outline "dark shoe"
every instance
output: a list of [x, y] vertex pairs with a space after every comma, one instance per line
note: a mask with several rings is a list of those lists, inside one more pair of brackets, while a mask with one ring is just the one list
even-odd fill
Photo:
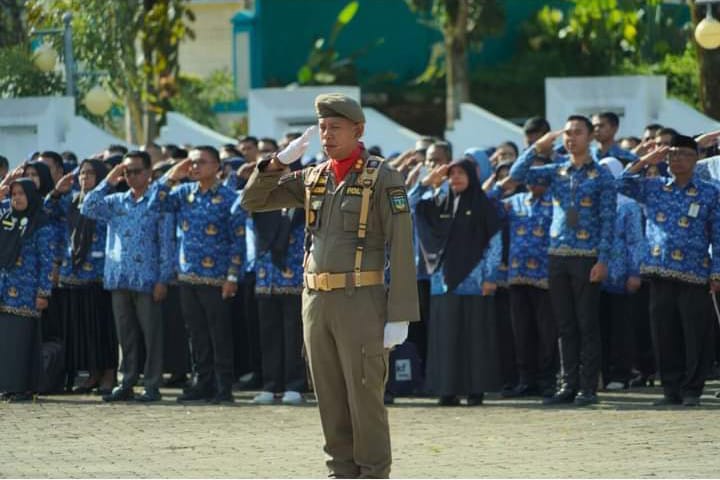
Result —
[[581, 392], [574, 398], [574, 404], [577, 406], [586, 406], [598, 403], [598, 396], [593, 392]]
[[84, 395], [88, 395], [92, 393], [99, 386], [98, 382], [93, 384], [87, 384], [79, 386], [73, 389], [72, 392], [73, 394]]
[[145, 389], [143, 393], [140, 396], [136, 397], [136, 401], [144, 403], [156, 402], [162, 399], [159, 389]]
[[262, 380], [258, 374], [252, 372], [244, 375], [240, 377], [238, 381], [235, 385], [235, 388], [241, 390], [249, 390], [260, 389], [262, 386]]
[[454, 395], [450, 395], [446, 396], [441, 396], [438, 401], [438, 405], [441, 406], [458, 406], [460, 405], [460, 401], [458, 397]]
[[177, 402], [181, 403], [186, 402], [205, 402], [213, 400], [214, 396], [211, 390], [204, 388], [193, 387], [185, 390], [183, 394], [177, 397]]
[[20, 403], [33, 402], [35, 399], [35, 395], [31, 393], [16, 393], [9, 396], [7, 400], [8, 403]]
[[475, 406], [482, 405], [484, 400], [484, 393], [479, 393], [481, 394], [475, 394], [469, 395], [466, 402], [467, 406]]
[[550, 405], [569, 404], [573, 403], [576, 396], [576, 391], [562, 389], [558, 391], [552, 396], [543, 398], [542, 405]]
[[685, 396], [682, 401], [682, 405], [686, 407], [695, 407], [700, 406], [700, 399], [699, 397], [691, 396]]
[[102, 400], [105, 402], [128, 401], [132, 401], [135, 396], [132, 388], [119, 386], [114, 388], [111, 393], [102, 396]]
[[93, 394], [101, 396], [110, 395], [113, 391], [113, 387], [98, 387]]
[[653, 406], [659, 406], [657, 407], [668, 406], [674, 406], [681, 405], [683, 402], [681, 398], [677, 396], [671, 395], [665, 395], [661, 398], [653, 402]]
[[538, 395], [539, 391], [536, 387], [525, 384], [518, 384], [513, 388], [509, 390], [503, 390], [500, 395], [504, 398], [512, 398], [532, 396]]
[[720, 398], [720, 391], [716, 392], [715, 396], [716, 398]]
[[215, 404], [230, 403], [234, 403], [235, 400], [230, 390], [228, 390], [217, 394], [209, 400], [208, 399], [209, 403]]
[[165, 381], [164, 380], [163, 386], [167, 388], [183, 388], [187, 386], [188, 380], [186, 374], [176, 374], [178, 375], [173, 375]]
[[384, 395], [384, 405], [390, 405], [394, 404], [394, 400], [395, 398], [391, 393], [385, 392]]

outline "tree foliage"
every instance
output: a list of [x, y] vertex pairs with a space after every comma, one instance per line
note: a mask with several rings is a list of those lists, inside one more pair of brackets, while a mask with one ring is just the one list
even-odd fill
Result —
[[80, 64], [93, 71], [107, 72], [106, 83], [118, 99], [124, 100], [126, 119], [126, 137], [129, 142], [142, 143], [153, 138], [157, 133], [157, 118], [161, 121], [169, 105], [168, 99], [176, 93], [175, 80], [178, 73], [177, 51], [182, 38], [194, 36], [188, 25], [194, 20], [192, 13], [188, 8], [188, 0], [127, 0], [120, 2], [108, 2], [104, 0], [27, 0], [28, 18], [31, 25], [41, 27], [61, 25], [62, 14], [69, 11], [73, 14], [73, 36], [75, 55]]
[[26, 41], [13, 46], [0, 47], [0, 98], [6, 98], [53, 95], [60, 94], [64, 91], [64, 82], [60, 75], [55, 72], [43, 73], [33, 64], [29, 46]]

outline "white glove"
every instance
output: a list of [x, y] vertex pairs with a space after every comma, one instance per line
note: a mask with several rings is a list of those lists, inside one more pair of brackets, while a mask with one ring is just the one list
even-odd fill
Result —
[[391, 348], [404, 342], [407, 339], [409, 322], [390, 322], [385, 324], [384, 333], [384, 348]]
[[302, 135], [289, 143], [286, 148], [277, 154], [277, 157], [283, 164], [288, 165], [294, 162], [302, 157], [309, 146], [310, 138], [315, 132], [318, 127], [314, 125], [305, 130], [305, 131]]

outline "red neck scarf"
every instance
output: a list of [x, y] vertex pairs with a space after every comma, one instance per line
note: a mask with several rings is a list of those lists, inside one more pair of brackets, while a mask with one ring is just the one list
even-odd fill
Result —
[[330, 160], [330, 165], [333, 171], [336, 183], [338, 184], [342, 182], [347, 174], [354, 165], [357, 160], [361, 158], [364, 148], [362, 143], [358, 143], [357, 147], [354, 149], [348, 157], [339, 160], [333, 159]]

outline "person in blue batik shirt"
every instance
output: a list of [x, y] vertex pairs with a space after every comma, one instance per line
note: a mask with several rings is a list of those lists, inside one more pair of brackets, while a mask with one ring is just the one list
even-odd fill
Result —
[[[140, 151], [131, 151], [125, 154], [122, 163], [113, 168], [107, 178], [88, 194], [82, 207], [82, 213], [101, 222], [107, 222], [107, 238], [104, 274], [105, 288], [112, 292], [112, 306], [123, 356], [122, 379], [119, 386], [103, 397], [104, 401], [127, 401], [135, 398], [133, 389], [139, 378], [140, 372], [144, 373], [144, 391], [136, 400], [150, 403], [161, 399], [159, 390], [163, 368], [163, 328], [161, 310], [161, 303], [167, 295], [167, 284], [173, 279], [172, 219], [150, 208], [148, 190], [152, 173], [149, 153]], [[125, 192], [112, 193], [122, 178], [130, 188]], [[145, 353], [144, 368], [140, 363], [143, 349]]]
[[[254, 399], [254, 403], [263, 404], [273, 403], [276, 395], [282, 395], [282, 402], [286, 404], [300, 404], [303, 400], [301, 393], [305, 390], [305, 365], [301, 353], [303, 341], [301, 311], [301, 295], [303, 286], [304, 228], [304, 211], [300, 209], [285, 209], [278, 211], [253, 213], [256, 257], [255, 264], [256, 282], [255, 289], [258, 306], [263, 385], [262, 390]], [[240, 208], [238, 200], [235, 207]]]
[[[511, 170], [511, 179], [521, 183], [533, 184], [540, 180], [546, 181], [553, 198], [553, 218], [550, 230], [549, 288], [560, 337], [561, 386], [554, 396], [543, 399], [544, 404], [573, 403], [579, 406], [597, 403], [596, 393], [601, 363], [600, 353], [601, 345], [598, 314], [601, 283], [606, 279], [616, 213], [616, 195], [612, 175], [593, 160], [589, 150], [593, 129], [592, 124], [586, 117], [573, 115], [568, 118], [563, 131], [548, 133], [522, 154]], [[569, 159], [565, 162], [539, 167], [532, 167], [536, 150], [545, 152], [559, 135], [563, 135], [563, 147], [569, 152]]]
[[[602, 369], [604, 386], [609, 390], [620, 390], [628, 387], [632, 377], [634, 332], [634, 303], [642, 285], [639, 268], [641, 260], [646, 248], [642, 225], [643, 217], [640, 204], [620, 193], [617, 197], [617, 212], [611, 257], [608, 269], [608, 277], [602, 286], [601, 303]], [[609, 170], [615, 179], [619, 178], [623, 172], [623, 164], [618, 160], [610, 156], [600, 161], [601, 165]]]
[[[509, 229], [508, 278], [512, 327], [515, 344], [515, 356], [518, 374], [518, 382], [512, 390], [503, 392], [504, 397], [520, 397], [540, 394], [550, 398], [555, 392], [555, 379], [558, 359], [557, 344], [557, 331], [548, 289], [548, 259], [549, 235], [553, 212], [552, 195], [547, 188], [547, 182], [541, 179], [534, 184], [527, 185], [528, 190], [503, 198], [503, 191], [514, 188], [516, 184], [509, 179], [501, 185], [497, 185], [487, 194], [497, 206], [499, 217], [508, 223]], [[537, 157], [533, 166], [542, 166], [551, 161], [547, 158]]]
[[[78, 371], [85, 370], [90, 372], [89, 378], [73, 392], [86, 394], [96, 388], [103, 394], [109, 394], [115, 382], [115, 374], [118, 364], [117, 338], [111, 305], [111, 295], [103, 287], [103, 278], [107, 226], [104, 220], [97, 221], [82, 214], [81, 210], [89, 192], [107, 175], [107, 168], [100, 160], [89, 159], [82, 162], [77, 176], [71, 173], [61, 178], [44, 203], [52, 219], [61, 219], [65, 225], [58, 288], [52, 293], [62, 327], [62, 337], [65, 348], [65, 367], [68, 373], [68, 385], [72, 385]], [[72, 190], [77, 179], [80, 187], [79, 191]]]
[[[189, 158], [177, 164], [164, 176], [151, 186], [151, 208], [175, 213], [177, 226], [177, 269], [183, 315], [188, 327], [197, 373], [196, 385], [177, 398], [179, 402], [192, 401], [232, 402], [233, 364], [233, 349], [230, 313], [230, 300], [237, 294], [238, 282], [244, 271], [245, 243], [245, 216], [231, 214], [231, 208], [237, 197], [236, 192], [222, 185], [217, 177], [221, 166], [218, 151], [211, 146], [199, 146], [190, 151]], [[191, 181], [174, 187], [178, 182], [189, 177]]]
[[[439, 396], [439, 405], [452, 406], [459, 404], [459, 396], [467, 396], [468, 405], [482, 405], [485, 391], [497, 391], [501, 385], [497, 332], [493, 295], [497, 287], [497, 277], [502, 247], [497, 214], [482, 190], [477, 174], [477, 166], [472, 160], [464, 159], [436, 168], [422, 180], [420, 186], [410, 191], [409, 200], [416, 212], [418, 236], [426, 256], [431, 277], [431, 309], [428, 339], [427, 385], [430, 391]], [[450, 189], [439, 188], [447, 177]]]
[[612, 157], [619, 160], [624, 166], [637, 160], [637, 156], [632, 152], [622, 149], [618, 144], [615, 139], [619, 126], [619, 118], [614, 112], [602, 112], [597, 114], [593, 115], [592, 120], [594, 131], [594, 137], [599, 145], [593, 152], [595, 159], [599, 161], [608, 157]]
[[[650, 279], [650, 314], [657, 364], [665, 396], [655, 404], [697, 406], [711, 365], [712, 357], [712, 309], [709, 291], [714, 295], [720, 290], [720, 256], [709, 254], [720, 240], [720, 191], [712, 184], [698, 178], [694, 171], [698, 158], [697, 143], [690, 137], [675, 134], [669, 147], [662, 147], [647, 155], [626, 171], [618, 181], [619, 191], [645, 205], [647, 218], [646, 234], [648, 245], [640, 267], [640, 273]], [[643, 178], [637, 174], [645, 167], [658, 162], [667, 154], [673, 178]]]
[[40, 312], [47, 308], [51, 289], [52, 256], [47, 246], [52, 236], [52, 229], [43, 209], [42, 200], [32, 180], [23, 178], [9, 182], [4, 193], [10, 196], [10, 208], [0, 216], [0, 393], [6, 401], [30, 401], [37, 390], [41, 365], [41, 351]]

